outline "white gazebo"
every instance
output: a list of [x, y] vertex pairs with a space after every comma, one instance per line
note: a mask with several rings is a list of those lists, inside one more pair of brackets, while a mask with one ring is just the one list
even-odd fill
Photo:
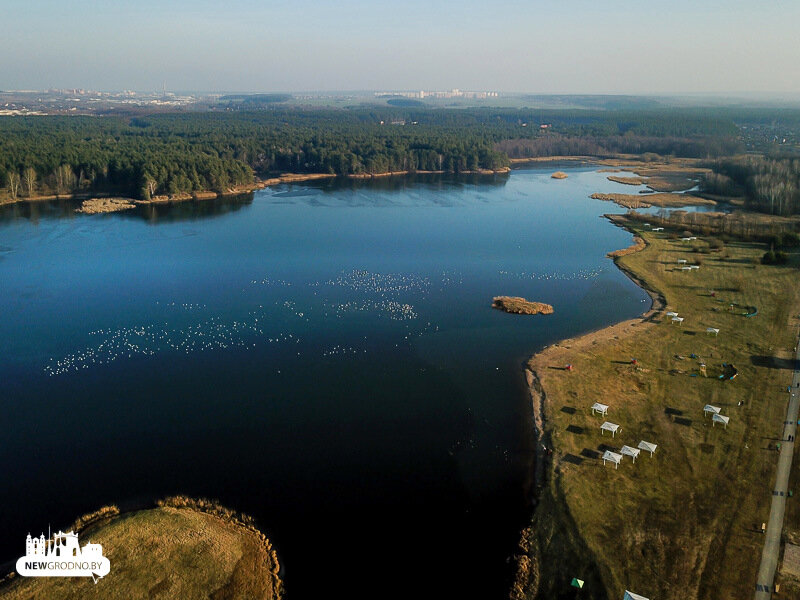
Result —
[[672, 323], [676, 323], [679, 325], [681, 325], [684, 320], [684, 317], [673, 316], [671, 320]]
[[721, 409], [718, 407], [708, 404], [704, 406], [704, 416], [706, 416], [710, 413], [715, 415], [720, 413]]
[[638, 448], [642, 450], [649, 451], [652, 457], [657, 447], [657, 444], [651, 443], [643, 440], [638, 444]]
[[612, 432], [612, 437], [615, 437], [615, 433], [619, 430], [620, 426], [616, 424], [606, 421], [601, 426], [601, 435], [603, 435], [603, 431], [607, 430], [608, 431]]
[[620, 463], [622, 459], [622, 455], [611, 451], [607, 449], [602, 456], [603, 464], [605, 465], [607, 460], [615, 464], [615, 470]]
[[719, 328], [708, 327], [706, 330], [707, 334], [711, 334], [712, 333], [716, 336], [717, 336], [720, 330]]
[[640, 451], [639, 449], [635, 448], [625, 445], [623, 445], [620, 451], [622, 455], [627, 455], [632, 457], [634, 463], [635, 465], [635, 458], [639, 455]]
[[649, 599], [645, 597], [626, 590], [623, 597], [623, 600], [649, 600]]
[[726, 429], [729, 421], [729, 417], [728, 416], [724, 416], [720, 414], [714, 414], [712, 418], [712, 427], [717, 422], [723, 423]]
[[591, 409], [593, 414], [598, 413], [604, 416], [606, 415], [608, 410], [608, 406], [598, 402], [597, 402], [592, 405]]

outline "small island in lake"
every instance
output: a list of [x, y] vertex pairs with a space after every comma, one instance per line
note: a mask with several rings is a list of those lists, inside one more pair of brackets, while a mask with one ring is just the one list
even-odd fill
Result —
[[552, 306], [544, 303], [529, 301], [524, 298], [520, 297], [499, 296], [493, 298], [492, 307], [509, 313], [530, 315], [541, 314], [553, 314], [554, 310]]
[[551, 178], [556, 179], [565, 179], [569, 176], [567, 174], [561, 171], [556, 171], [558, 172], [554, 172], [551, 176]]
[[135, 202], [127, 198], [91, 198], [83, 202], [80, 208], [76, 209], [76, 212], [87, 214], [97, 214], [127, 210], [135, 208]]

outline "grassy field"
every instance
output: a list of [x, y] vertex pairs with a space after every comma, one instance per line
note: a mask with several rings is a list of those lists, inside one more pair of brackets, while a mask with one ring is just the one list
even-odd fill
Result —
[[[542, 390], [543, 443], [550, 451], [529, 538], [534, 540], [522, 564], [529, 564], [517, 590], [519, 596], [538, 597], [621, 598], [625, 588], [656, 600], [752, 598], [763, 541], [759, 526], [768, 519], [777, 453], [775, 448], [785, 415], [791, 372], [791, 351], [797, 340], [800, 293], [796, 254], [788, 266], [775, 267], [756, 264], [766, 249], [764, 245], [732, 243], [713, 253], [694, 252], [708, 246], [703, 239], [688, 243], [669, 239], [668, 232], [656, 234], [636, 225], [636, 232], [649, 244], [645, 250], [618, 258], [619, 266], [662, 295], [667, 307], [644, 321], [632, 321], [547, 348], [532, 359], [528, 368], [536, 375], [533, 388]], [[642, 439], [659, 445], [653, 457], [642, 450], [634, 465], [627, 455], [617, 469], [599, 459], [605, 449], [619, 450], [623, 444], [636, 447]], [[728, 427], [714, 427], [702, 408], [710, 402], [731, 418]], [[790, 528], [799, 526], [800, 510], [790, 498], [786, 516]], [[719, 380], [725, 362], [734, 364], [740, 374], [732, 381]], [[605, 419], [622, 426], [615, 438], [599, 429]], [[607, 417], [590, 414], [594, 401], [610, 405]], [[569, 586], [572, 576], [587, 581], [578, 596]], [[680, 271], [678, 259], [701, 264], [698, 270]], [[677, 311], [685, 320], [678, 326], [663, 313]], [[744, 317], [745, 305], [758, 307], [758, 316]], [[706, 333], [707, 326], [720, 329], [718, 336]], [[705, 362], [708, 378], [700, 375], [700, 362]], [[796, 459], [794, 481], [800, 475]]]
[[80, 534], [80, 545], [90, 542], [100, 544], [111, 565], [111, 572], [95, 584], [91, 578], [24, 578], [17, 575], [0, 588], [0, 600], [20, 600], [52, 598], [81, 600], [93, 598], [128, 600], [136, 598], [227, 599], [277, 599], [282, 595], [277, 559], [263, 535], [235, 520], [186, 507], [162, 507], [121, 515], [89, 528]]

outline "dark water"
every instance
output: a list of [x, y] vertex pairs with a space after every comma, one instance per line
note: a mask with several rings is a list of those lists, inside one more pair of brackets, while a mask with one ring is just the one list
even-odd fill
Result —
[[[111, 502], [130, 507], [173, 493], [210, 497], [255, 516], [279, 550], [291, 599], [320, 598], [337, 589], [350, 597], [505, 597], [517, 534], [527, 515], [526, 483], [530, 468], [529, 417], [521, 366], [527, 356], [546, 343], [636, 315], [647, 308], [646, 295], [615, 269], [604, 253], [630, 244], [630, 235], [597, 217], [615, 206], [588, 198], [589, 193], [624, 189], [589, 168], [572, 168], [566, 181], [550, 180], [548, 171], [517, 171], [508, 178], [388, 180], [372, 183], [285, 186], [244, 198], [156, 207], [112, 215], [80, 216], [63, 204], [9, 207], [0, 214], [0, 379], [3, 383], [0, 455], [0, 562], [20, 556], [25, 534], [68, 524], [74, 517]], [[554, 316], [516, 317], [489, 308], [493, 295], [520, 295], [555, 305]], [[432, 579], [432, 587], [419, 590], [421, 573]]]

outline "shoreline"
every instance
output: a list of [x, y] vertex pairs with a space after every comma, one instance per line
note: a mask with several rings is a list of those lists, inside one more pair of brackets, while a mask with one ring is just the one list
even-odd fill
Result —
[[563, 339], [544, 347], [529, 357], [524, 366], [524, 373], [528, 388], [533, 429], [534, 459], [533, 487], [528, 490], [528, 500], [532, 507], [530, 523], [519, 532], [519, 549], [524, 552], [515, 556], [517, 566], [509, 597], [516, 600], [528, 597], [527, 592], [533, 589], [538, 595], [539, 581], [539, 568], [528, 555], [535, 541], [534, 520], [547, 474], [551, 466], [545, 446], [545, 405], [547, 401], [547, 392], [542, 384], [539, 373], [548, 364], [552, 364], [551, 356], [558, 354], [561, 349], [576, 350], [614, 339], [627, 338], [640, 331], [654, 326], [653, 318], [666, 309], [666, 300], [662, 293], [648, 284], [628, 268], [620, 264], [619, 257], [645, 250], [650, 244], [628, 227], [624, 215], [607, 214], [603, 217], [615, 225], [631, 233], [636, 241], [631, 247], [607, 253], [607, 257], [612, 259], [616, 267], [650, 296], [651, 304], [647, 311], [636, 317], [582, 334], [576, 337]]
[[[50, 194], [12, 199], [6, 198], [0, 199], [0, 207], [18, 204], [57, 201], [75, 201], [82, 200], [84, 204], [75, 211], [89, 215], [128, 210], [137, 206], [154, 205], [188, 201], [207, 200], [247, 194], [277, 185], [336, 178], [362, 180], [391, 177], [403, 177], [411, 175], [443, 175], [452, 173], [448, 171], [405, 170], [379, 173], [363, 173], [343, 175], [324, 173], [284, 173], [279, 176], [256, 180], [253, 184], [236, 186], [221, 192], [207, 190], [155, 196], [148, 200], [124, 197], [117, 194], [101, 192], [95, 193]], [[498, 170], [482, 169], [463, 171], [452, 174], [459, 175], [490, 175], [507, 174], [511, 172], [511, 167], [502, 167]]]

